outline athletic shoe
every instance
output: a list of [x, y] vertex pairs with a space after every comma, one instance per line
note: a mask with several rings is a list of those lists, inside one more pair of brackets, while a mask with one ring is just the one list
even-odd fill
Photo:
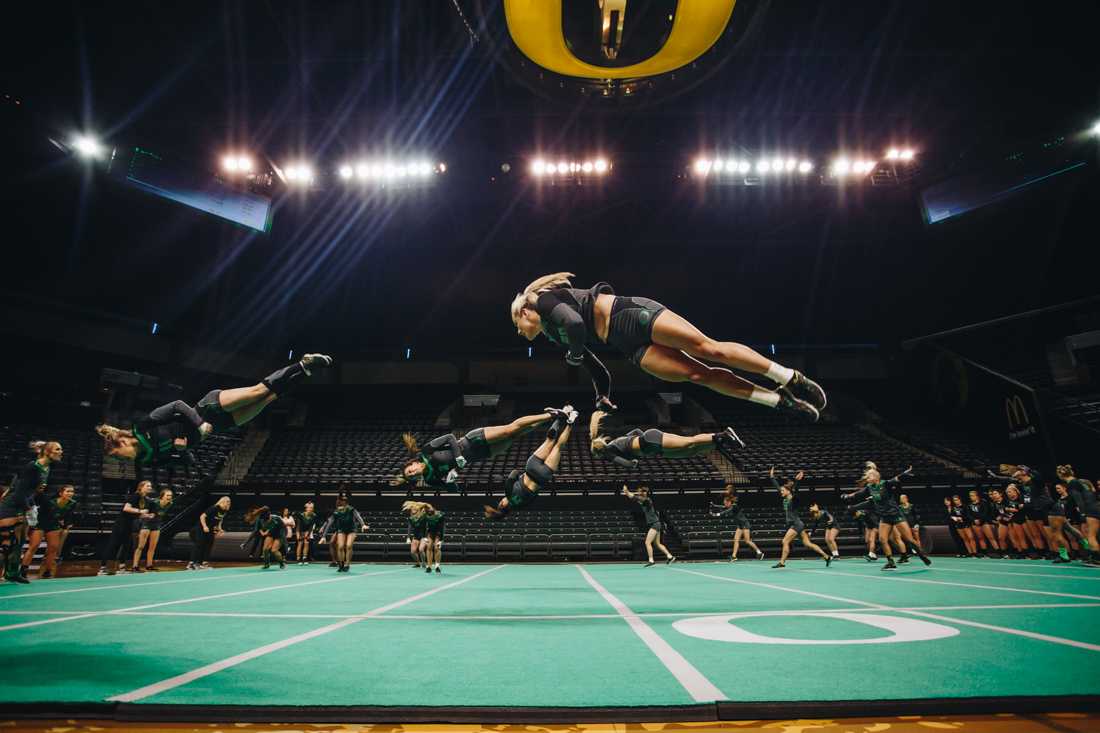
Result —
[[761, 551], [757, 553], [757, 559], [762, 561], [765, 557], [765, 553]]
[[435, 566], [435, 573], [441, 573], [441, 569], [438, 565], [436, 568]]
[[146, 566], [145, 569], [148, 572], [159, 572], [161, 568], [154, 566]]
[[311, 560], [308, 559], [304, 561], [304, 564], [309, 565], [311, 564]]
[[785, 387], [796, 397], [814, 406], [819, 412], [825, 409], [827, 402], [826, 394], [819, 384], [807, 377], [802, 373], [796, 370], [792, 378]]
[[897, 562], [900, 564], [908, 563], [910, 558], [906, 555], [901, 555], [898, 560]]
[[279, 564], [281, 570], [287, 569], [286, 568], [286, 562], [284, 561], [280, 561]]
[[831, 556], [827, 556], [824, 558], [825, 564], [826, 562], [826, 567], [830, 567], [833, 558]]
[[877, 556], [873, 554], [868, 554], [864, 556], [867, 562], [871, 563], [873, 562], [877, 562], [878, 560]]
[[930, 566], [932, 563], [931, 559], [925, 554], [918, 555], [925, 566]]
[[776, 408], [779, 411], [791, 414], [809, 422], [817, 422], [820, 416], [819, 411], [811, 404], [795, 397], [787, 387], [780, 387], [777, 391], [779, 398]]
[[201, 570], [211, 570], [214, 568], [207, 562], [202, 562], [199, 566], [200, 571]]
[[300, 362], [308, 377], [311, 376], [310, 367], [329, 368], [333, 363], [333, 358], [324, 354], [305, 354]]
[[714, 438], [715, 442], [719, 447], [731, 450], [736, 449], [743, 449], [747, 446], [732, 427], [727, 427], [719, 432], [714, 434]]
[[732, 556], [728, 559], [728, 562], [737, 562], [737, 558]]
[[431, 567], [425, 567], [425, 572], [430, 574], [432, 571]]
[[350, 571], [350, 566], [348, 565], [343, 565], [340, 570], [340, 572], [344, 572], [346, 573]]
[[29, 579], [21, 575], [17, 575], [6, 579], [10, 582], [18, 583], [23, 584], [28, 584], [30, 583]]
[[121, 566], [117, 568], [116, 573], [117, 575], [129, 574], [130, 571], [124, 566]]
[[108, 571], [106, 567], [100, 567], [97, 572], [97, 576], [103, 576], [108, 575]]
[[655, 565], [655, 561], [649, 561], [642, 566], [646, 568], [652, 567]]
[[53, 577], [52, 573], [49, 571], [44, 571], [39, 575], [39, 579], [49, 579]]
[[881, 568], [882, 571], [893, 570], [897, 569], [897, 567], [892, 560], [888, 560], [886, 565]]
[[1057, 564], [1070, 563], [1072, 560], [1058, 556], [1052, 561], [1053, 564]]
[[573, 425], [579, 416], [579, 412], [575, 409], [568, 412], [566, 421], [568, 425]]
[[674, 555], [666, 559], [666, 565], [670, 565], [675, 562], [677, 558]]
[[145, 569], [139, 566], [136, 566], [131, 568], [131, 572], [136, 573], [144, 573]]
[[[192, 562], [188, 562], [186, 568], [186, 570], [196, 570], [198, 569], [196, 565]], [[102, 573], [104, 569], [101, 569], [101, 575]]]
[[414, 568], [420, 568], [421, 566], [419, 562], [416, 563], [411, 566]]
[[262, 565], [262, 569], [266, 570], [269, 569], [270, 569], [270, 562], [266, 562]]
[[775, 568], [786, 568], [785, 563], [781, 562], [779, 562], [772, 566], [773, 570]]
[[332, 561], [329, 563], [329, 567], [338, 567], [338, 563], [334, 561]]
[[548, 407], [544, 408], [543, 412], [555, 419], [560, 418], [567, 418], [569, 413], [573, 410], [572, 405], [566, 405], [562, 408]]

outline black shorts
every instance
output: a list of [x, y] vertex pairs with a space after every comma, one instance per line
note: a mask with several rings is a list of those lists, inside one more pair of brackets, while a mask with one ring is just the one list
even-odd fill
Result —
[[219, 400], [220, 390], [212, 390], [205, 395], [195, 406], [196, 411], [204, 421], [208, 422], [217, 430], [225, 431], [236, 426], [231, 414], [225, 411]]
[[735, 521], [735, 529], [739, 529], [749, 531], [751, 531], [751, 522], [746, 518], [742, 518]]
[[789, 530], [793, 529], [797, 534], [801, 534], [805, 529], [804, 523], [800, 520], [796, 520], [792, 523], [788, 523], [787, 528], [785, 529]]
[[663, 524], [659, 521], [648, 524], [647, 529], [647, 534], [649, 529], [655, 530], [659, 533], [663, 532]]
[[433, 530], [429, 530], [427, 534], [428, 538], [435, 541], [442, 541], [444, 538], [445, 531], [443, 527]]
[[482, 427], [468, 432], [461, 440], [466, 444], [462, 446], [464, 456], [468, 462], [474, 462], [484, 460], [491, 457], [491, 448], [485, 436], [485, 431]]
[[527, 507], [537, 498], [538, 494], [530, 489], [525, 485], [521, 476], [515, 480], [508, 495], [510, 508]]
[[[543, 460], [535, 456], [531, 456], [528, 460], [525, 467], [525, 473], [540, 489], [552, 483], [554, 476], [554, 470], [548, 467]], [[522, 485], [522, 477], [516, 480], [518, 485]]]
[[664, 433], [657, 429], [648, 429], [643, 432], [639, 439], [640, 448], [643, 456], [652, 456], [661, 455], [663, 450], [663, 441]]
[[896, 525], [906, 521], [903, 515], [900, 512], [896, 514], [879, 514], [879, 524], [885, 523], [892, 525]]
[[608, 332], [607, 342], [621, 352], [634, 364], [639, 365], [652, 342], [653, 323], [659, 315], [667, 309], [661, 304], [648, 298], [615, 296], [612, 306]]
[[160, 518], [149, 520], [141, 520], [138, 526], [139, 530], [160, 531], [162, 523]]
[[421, 529], [413, 529], [410, 535], [413, 540], [420, 540], [424, 539], [425, 535], [425, 531], [422, 527]]

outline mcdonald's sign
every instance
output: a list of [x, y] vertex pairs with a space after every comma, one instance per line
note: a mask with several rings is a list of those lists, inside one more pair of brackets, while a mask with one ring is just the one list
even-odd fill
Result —
[[1015, 439], [1037, 434], [1037, 430], [1028, 411], [1023, 399], [1020, 395], [1016, 394], [1005, 398], [1004, 405], [1009, 439]]
[[624, 80], [662, 75], [691, 64], [718, 41], [729, 23], [736, 0], [678, 0], [671, 14], [671, 27], [661, 47], [647, 58], [623, 65], [620, 55], [625, 30], [640, 14], [636, 11], [632, 14], [629, 0], [599, 0], [600, 22], [597, 29], [604, 59], [612, 62], [605, 66], [578, 58], [572, 50], [563, 30], [562, 0], [504, 0], [505, 17], [509, 33], [519, 50], [534, 63], [556, 74], [591, 80]]

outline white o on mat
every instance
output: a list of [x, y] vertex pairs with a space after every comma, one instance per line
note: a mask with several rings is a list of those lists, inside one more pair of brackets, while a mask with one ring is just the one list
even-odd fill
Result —
[[[789, 612], [750, 612], [686, 618], [675, 622], [672, 628], [685, 635], [706, 640], [737, 643], [803, 645], [833, 645], [894, 643], [937, 640], [958, 635], [959, 631], [955, 628], [912, 618], [853, 612], [812, 612], [793, 611]], [[736, 625], [735, 621], [739, 619], [765, 616], [800, 616], [838, 619], [860, 623], [890, 631], [892, 635], [876, 638], [842, 639], [799, 639], [761, 635], [751, 632]]]

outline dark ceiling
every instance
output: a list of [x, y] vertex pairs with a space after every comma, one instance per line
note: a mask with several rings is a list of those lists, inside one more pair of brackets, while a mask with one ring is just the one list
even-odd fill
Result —
[[[923, 226], [912, 189], [701, 191], [675, 177], [698, 150], [878, 150], [899, 139], [920, 147], [928, 180], [975, 168], [1024, 142], [1084, 128], [1100, 113], [1100, 89], [1088, 3], [923, 2], [739, 2], [734, 12], [744, 34], [728, 40], [680, 83], [642, 99], [599, 99], [517, 73], [519, 59], [506, 42], [499, 2], [326, 2], [23, 4], [5, 10], [6, 41], [0, 52], [0, 109], [13, 154], [3, 191], [9, 226], [3, 256], [7, 301], [41, 299], [163, 324], [167, 332], [262, 351], [293, 345], [349, 350], [425, 344], [438, 349], [520, 346], [505, 313], [510, 294], [543, 271], [573, 269], [585, 283], [608, 278], [624, 293], [657, 297], [722, 338], [795, 343], [883, 342], [1096, 292], [1095, 278], [1074, 266], [1095, 240], [1096, 172], [944, 225]], [[278, 159], [303, 154], [329, 163], [368, 149], [425, 150], [451, 166], [449, 175], [428, 191], [369, 202], [336, 188], [281, 199], [271, 235], [255, 235], [169, 204], [117, 189], [56, 155], [45, 138], [76, 129], [95, 130], [113, 140], [163, 146], [198, 162], [235, 145]], [[526, 155], [542, 150], [602, 150], [617, 162], [616, 176], [602, 189], [550, 190], [532, 188], [522, 175]]]

